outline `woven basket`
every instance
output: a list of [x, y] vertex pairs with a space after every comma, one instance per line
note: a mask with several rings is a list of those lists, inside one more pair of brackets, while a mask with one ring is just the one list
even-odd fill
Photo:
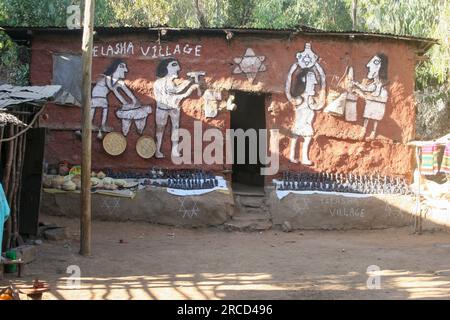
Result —
[[106, 135], [103, 139], [103, 145], [104, 149], [108, 154], [113, 156], [117, 156], [121, 154], [125, 151], [127, 143], [126, 139], [121, 133], [115, 132], [111, 132]]

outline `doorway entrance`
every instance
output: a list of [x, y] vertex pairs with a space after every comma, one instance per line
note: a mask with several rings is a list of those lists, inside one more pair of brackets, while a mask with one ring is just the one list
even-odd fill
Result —
[[[266, 129], [265, 108], [265, 103], [266, 95], [239, 91], [234, 91], [235, 99], [234, 103], [237, 105], [237, 109], [231, 112], [231, 129], [241, 129], [245, 132], [249, 129], [254, 129], [256, 136], [256, 142], [247, 137], [245, 139], [245, 148], [238, 148], [236, 136], [234, 139], [234, 158], [232, 178], [233, 189], [245, 186], [250, 186], [260, 188], [264, 188], [264, 176], [260, 175], [260, 170], [263, 165], [259, 156], [259, 129]], [[245, 153], [245, 163], [241, 164], [237, 163], [238, 157], [242, 157], [242, 153]], [[253, 144], [252, 148], [256, 154], [250, 155], [250, 143]], [[249, 160], [253, 157], [256, 157], [256, 163]]]

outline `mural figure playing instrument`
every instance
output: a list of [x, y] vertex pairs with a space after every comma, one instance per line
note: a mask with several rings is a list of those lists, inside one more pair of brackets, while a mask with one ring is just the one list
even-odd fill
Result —
[[93, 119], [97, 108], [102, 109], [102, 120], [99, 134], [105, 128], [108, 114], [108, 106], [109, 108], [107, 97], [110, 92], [113, 92], [115, 96], [123, 106], [116, 112], [117, 117], [122, 120], [122, 132], [125, 137], [128, 134], [132, 121], [135, 121], [139, 133], [142, 134], [145, 128], [146, 121], [148, 114], [152, 112], [151, 107], [149, 106], [142, 106], [131, 90], [127, 87], [124, 81], [128, 69], [126, 63], [120, 59], [116, 59], [108, 67], [96, 83], [92, 91], [91, 116], [91, 122]]
[[364, 119], [363, 130], [359, 139], [364, 139], [366, 133], [369, 120], [373, 120], [374, 124], [369, 139], [375, 139], [378, 122], [383, 119], [388, 98], [388, 92], [386, 88], [387, 83], [388, 57], [382, 53], [379, 53], [372, 57], [372, 58], [366, 66], [368, 69], [367, 80], [365, 80], [361, 83], [353, 82], [353, 93], [366, 100], [365, 101], [365, 106], [363, 116]]
[[157, 105], [156, 113], [155, 117], [156, 121], [156, 147], [155, 158], [163, 158], [164, 156], [161, 150], [162, 141], [165, 128], [170, 116], [172, 128], [171, 126], [172, 157], [180, 157], [178, 148], [179, 136], [178, 130], [179, 128], [181, 103], [183, 99], [191, 95], [193, 91], [199, 88], [199, 85], [193, 77], [191, 80], [186, 80], [178, 84], [174, 81], [178, 78], [181, 67], [177, 59], [173, 58], [168, 58], [161, 61], [157, 67], [156, 73], [157, 79], [154, 84], [154, 94]]
[[[318, 57], [311, 49], [311, 45], [306, 43], [304, 52], [298, 52], [296, 56], [297, 60], [291, 67], [287, 76], [285, 88], [285, 93], [289, 101], [295, 107], [295, 118], [293, 126], [291, 130], [294, 137], [291, 139], [290, 152], [290, 161], [294, 163], [298, 163], [295, 157], [296, 147], [299, 135], [304, 139], [302, 147], [301, 163], [305, 165], [313, 165], [308, 156], [309, 147], [314, 133], [313, 124], [315, 115], [315, 111], [323, 108], [325, 104], [326, 92], [326, 85], [325, 74], [318, 61]], [[297, 71], [296, 81], [296, 85], [292, 87], [292, 78]], [[320, 85], [319, 97], [316, 100], [316, 85]]]

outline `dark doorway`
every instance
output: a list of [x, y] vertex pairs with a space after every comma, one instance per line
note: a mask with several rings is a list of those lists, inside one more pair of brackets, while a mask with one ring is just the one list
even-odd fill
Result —
[[[260, 170], [263, 165], [260, 160], [259, 155], [259, 129], [266, 129], [265, 110], [265, 100], [266, 96], [263, 94], [257, 94], [239, 91], [234, 92], [237, 109], [231, 112], [231, 129], [241, 129], [245, 131], [249, 129], [255, 129], [256, 133], [256, 148], [257, 154], [255, 155], [257, 160], [256, 163], [250, 163], [249, 146], [250, 143], [255, 143], [255, 141], [251, 142], [249, 138], [245, 138], [245, 151], [242, 147], [238, 149], [237, 141], [234, 137], [234, 160], [232, 178], [233, 185], [246, 185], [260, 187], [264, 187], [264, 176], [260, 175]], [[237, 161], [239, 154], [242, 158], [242, 152], [245, 152], [245, 164], [238, 164]]]
[[26, 138], [26, 146], [22, 176], [22, 188], [20, 197], [19, 226], [19, 233], [29, 235], [37, 235], [39, 220], [39, 213], [41, 197], [42, 183], [43, 162], [45, 142], [45, 134], [46, 132], [44, 128], [36, 128], [28, 131]]

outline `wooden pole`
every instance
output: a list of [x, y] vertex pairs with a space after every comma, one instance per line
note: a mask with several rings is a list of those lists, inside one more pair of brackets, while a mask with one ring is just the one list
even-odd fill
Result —
[[91, 121], [90, 117], [91, 103], [91, 86], [93, 31], [94, 19], [95, 0], [85, 0], [84, 18], [82, 48], [82, 59], [83, 63], [82, 72], [82, 152], [81, 175], [81, 208], [80, 231], [80, 254], [84, 256], [91, 256], [91, 189], [90, 185], [91, 165]]
[[352, 30], [355, 31], [357, 26], [357, 0], [353, 0], [352, 3]]

